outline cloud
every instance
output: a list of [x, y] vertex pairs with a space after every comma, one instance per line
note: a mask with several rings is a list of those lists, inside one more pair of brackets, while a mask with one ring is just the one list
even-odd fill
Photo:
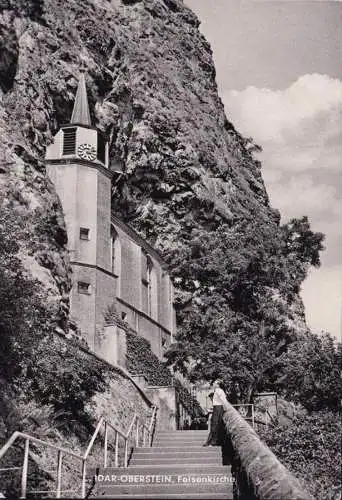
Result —
[[333, 126], [335, 120], [341, 123], [341, 119], [335, 108], [341, 109], [342, 103], [342, 82], [325, 75], [314, 74], [302, 76], [288, 88], [284, 90], [272, 90], [264, 88], [248, 87], [241, 91], [230, 90], [223, 95], [228, 115], [232, 117], [241, 130], [250, 133], [260, 141], [272, 140], [282, 144], [287, 134], [293, 132], [294, 128], [305, 136], [310, 134], [310, 127], [318, 127], [322, 129], [323, 121], [331, 121]]
[[326, 331], [334, 335], [341, 340], [342, 335], [341, 324], [341, 298], [342, 266], [335, 266], [331, 268], [327, 267], [321, 270], [312, 270], [305, 282], [301, 294], [306, 306], [306, 317], [308, 325], [316, 334], [322, 331]]
[[[333, 318], [335, 335], [340, 335], [340, 307], [336, 306], [336, 293], [341, 294], [341, 288], [337, 292], [336, 276], [340, 276], [342, 257], [342, 163], [342, 81], [320, 74], [305, 74], [286, 89], [278, 90], [250, 87], [240, 91], [231, 90], [224, 93], [223, 99], [228, 117], [243, 135], [250, 136], [263, 148], [260, 158], [263, 165], [263, 175], [272, 205], [281, 211], [283, 219], [305, 215], [309, 216], [313, 229], [326, 234], [326, 251], [323, 256], [323, 266], [315, 275], [315, 279], [309, 278], [304, 285], [308, 311], [308, 315], [313, 314], [315, 318], [316, 329], [323, 329], [317, 318], [317, 310], [319, 299], [324, 304], [330, 292], [331, 304], [335, 304], [336, 308]], [[318, 288], [316, 303], [312, 298], [316, 284]]]

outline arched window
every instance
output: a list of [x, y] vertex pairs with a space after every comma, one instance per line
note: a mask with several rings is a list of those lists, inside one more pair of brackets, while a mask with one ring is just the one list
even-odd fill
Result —
[[152, 305], [153, 295], [152, 297], [153, 289], [153, 282], [152, 284], [153, 276], [152, 278], [153, 263], [152, 261], [148, 256], [146, 260], [147, 262], [146, 270], [147, 280], [148, 295], [147, 298], [147, 311], [149, 316], [152, 317]]
[[151, 258], [147, 254], [143, 249], [142, 254], [142, 309], [146, 314], [154, 319], [157, 319], [157, 276], [155, 267]]
[[117, 233], [114, 228], [113, 226], [111, 229], [111, 272], [119, 277], [121, 273], [121, 247], [119, 238]]

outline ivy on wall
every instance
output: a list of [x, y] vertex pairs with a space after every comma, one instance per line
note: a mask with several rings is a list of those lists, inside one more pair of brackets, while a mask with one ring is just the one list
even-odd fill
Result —
[[202, 408], [198, 402], [195, 396], [185, 387], [181, 384], [179, 380], [175, 379], [174, 383], [176, 390], [177, 397], [178, 403], [182, 405], [189, 413], [193, 418], [199, 418], [205, 416]]
[[167, 386], [172, 385], [172, 376], [170, 370], [165, 365], [165, 363], [161, 362], [151, 349], [150, 344], [146, 339], [132, 332], [126, 331], [127, 346], [126, 365], [128, 371], [133, 374], [141, 374], [146, 377], [149, 385], [162, 386]]
[[152, 352], [150, 344], [145, 338], [139, 336], [135, 330], [125, 321], [121, 319], [114, 303], [106, 309], [104, 316], [105, 324], [115, 323], [120, 328], [124, 330], [126, 335], [127, 348], [126, 359], [126, 367], [129, 372], [134, 375], [145, 375], [149, 385], [162, 386], [167, 386], [172, 385], [172, 376], [170, 371], [163, 362], [159, 360], [157, 356]]

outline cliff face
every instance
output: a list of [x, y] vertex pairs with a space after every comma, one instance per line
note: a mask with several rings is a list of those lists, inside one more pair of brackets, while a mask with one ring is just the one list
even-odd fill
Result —
[[[62, 214], [52, 186], [46, 178], [41, 160], [46, 147], [59, 125], [69, 120], [81, 65], [87, 69], [87, 82], [94, 123], [110, 136], [111, 168], [123, 172], [114, 189], [113, 199], [115, 211], [158, 248], [170, 264], [179, 292], [180, 309], [196, 303], [214, 282], [204, 276], [203, 269], [209, 267], [211, 247], [198, 248], [204, 240], [219, 241], [222, 229], [231, 236], [227, 243], [236, 241], [243, 225], [245, 234], [256, 223], [275, 232], [279, 222], [279, 214], [269, 206], [267, 194], [261, 176], [260, 163], [253, 158], [254, 144], [241, 136], [227, 119], [217, 92], [211, 48], [198, 29], [198, 18], [179, 0], [81, 0], [32, 0], [28, 1], [2, 0], [0, 20], [0, 135], [0, 188], [15, 211], [24, 211], [28, 219], [24, 230], [12, 236], [19, 240], [23, 262], [46, 286], [57, 320], [63, 325], [67, 314], [68, 268]], [[301, 303], [297, 295], [267, 285], [270, 296], [279, 306], [284, 319], [298, 333], [306, 330]], [[184, 267], [187, 262], [192, 270]]]

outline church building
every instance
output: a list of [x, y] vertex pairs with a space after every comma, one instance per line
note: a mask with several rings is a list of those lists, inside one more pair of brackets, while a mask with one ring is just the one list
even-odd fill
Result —
[[169, 346], [176, 331], [175, 314], [173, 303], [173, 286], [166, 266], [158, 252], [126, 224], [113, 214], [111, 207], [111, 189], [113, 174], [110, 167], [108, 142], [103, 133], [95, 128], [91, 122], [84, 73], [80, 78], [70, 123], [61, 127], [46, 151], [46, 170], [60, 198], [64, 213], [68, 238], [68, 248], [72, 265], [71, 316], [77, 323], [92, 350], [111, 362], [117, 362], [117, 344], [120, 333], [118, 327], [106, 328], [104, 316], [109, 307], [114, 305], [120, 317], [151, 343], [152, 350], [161, 360], [165, 349]]

